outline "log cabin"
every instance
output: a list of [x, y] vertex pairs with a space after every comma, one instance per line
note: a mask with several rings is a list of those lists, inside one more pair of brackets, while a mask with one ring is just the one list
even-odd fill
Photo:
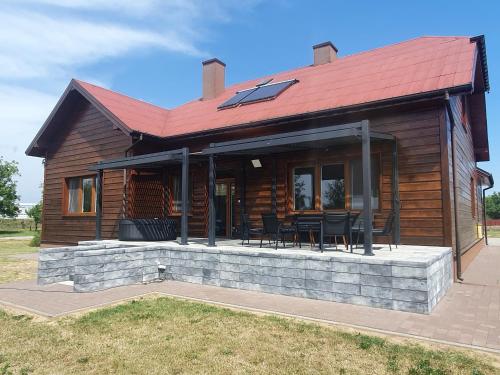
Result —
[[394, 230], [389, 236], [374, 236], [374, 242], [453, 247], [458, 275], [462, 270], [461, 261], [483, 245], [486, 233], [484, 219], [484, 190], [493, 186], [493, 177], [476, 163], [489, 160], [485, 94], [489, 89], [485, 37], [422, 37], [343, 57], [330, 41], [313, 46], [313, 61], [310, 65], [225, 87], [225, 64], [216, 58], [202, 62], [202, 96], [179, 107], [167, 109], [76, 79], [71, 81], [50, 115], [26, 150], [26, 154], [44, 159], [42, 242], [46, 244], [73, 244], [83, 240], [118, 238], [121, 220], [170, 217], [178, 220], [182, 237], [204, 237], [213, 243], [215, 237], [237, 237], [245, 214], [253, 227], [261, 226], [261, 213], [273, 212], [284, 221], [296, 214], [316, 214], [341, 211], [361, 212], [373, 228], [383, 227], [389, 215], [395, 214]]

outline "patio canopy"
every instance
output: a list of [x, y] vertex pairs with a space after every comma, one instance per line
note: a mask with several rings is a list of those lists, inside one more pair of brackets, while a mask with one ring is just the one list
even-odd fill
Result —
[[[370, 145], [372, 140], [392, 141], [393, 147], [393, 178], [392, 185], [394, 218], [395, 217], [394, 229], [395, 243], [399, 243], [399, 211], [398, 168], [397, 146], [396, 139], [393, 135], [370, 131], [369, 120], [365, 120], [358, 122], [277, 134], [210, 144], [210, 146], [202, 150], [200, 154], [209, 156], [209, 208], [208, 241], [210, 246], [215, 246], [215, 204], [214, 200], [215, 188], [215, 155], [258, 155], [269, 154], [306, 149], [321, 149], [332, 145], [362, 143], [363, 193], [364, 249], [366, 255], [372, 255], [372, 219], [373, 215], [371, 201], [371, 156]], [[273, 178], [273, 189], [274, 195], [276, 190], [276, 179]]]
[[182, 164], [181, 189], [182, 210], [181, 217], [181, 244], [187, 244], [188, 234], [188, 194], [189, 162], [190, 160], [188, 147], [169, 151], [134, 156], [117, 159], [100, 161], [89, 168], [89, 170], [97, 171], [96, 186], [96, 239], [101, 239], [102, 201], [102, 170], [111, 170], [133, 168], [141, 167], [142, 168], [157, 168], [171, 164]]

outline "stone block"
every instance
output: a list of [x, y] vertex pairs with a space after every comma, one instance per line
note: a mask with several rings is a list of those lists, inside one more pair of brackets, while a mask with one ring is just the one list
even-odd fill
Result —
[[361, 285], [377, 286], [384, 287], [392, 287], [392, 277], [388, 276], [383, 276], [365, 275], [361, 275], [360, 277], [360, 281]]
[[281, 285], [282, 287], [293, 288], [298, 288], [302, 289], [305, 288], [305, 283], [306, 285], [305, 279], [296, 278], [292, 278], [282, 277], [281, 280]]
[[333, 272], [332, 275], [332, 281], [342, 283], [346, 283], [359, 284], [360, 282], [360, 274], [352, 273]]
[[359, 263], [339, 262], [333, 261], [332, 264], [332, 271], [336, 272], [337, 273], [360, 273], [360, 265]]
[[428, 289], [427, 284], [427, 280], [425, 279], [419, 279], [405, 278], [393, 277], [392, 280], [392, 288], [403, 289], [416, 290], [425, 291]]
[[352, 295], [359, 295], [360, 293], [360, 285], [358, 284], [341, 283], [333, 282], [332, 285], [332, 291], [335, 293], [347, 294]]
[[386, 276], [391, 276], [392, 274], [392, 270], [390, 265], [372, 264], [360, 264], [360, 273], [363, 274], [367, 275]]
[[361, 284], [360, 292], [361, 290], [361, 295], [369, 297], [381, 298], [388, 299], [392, 299], [392, 288], [386, 288], [378, 286], [362, 285]]
[[330, 281], [322, 281], [309, 279], [305, 279], [305, 286], [307, 290], [312, 290], [327, 291], [332, 292], [333, 283]]
[[392, 269], [392, 276], [397, 277], [410, 278], [414, 278], [423, 279], [427, 278], [427, 269], [423, 267], [416, 267], [394, 266], [393, 264]]
[[305, 262], [305, 269], [309, 270], [326, 271], [331, 271], [332, 269], [332, 262], [329, 260], [320, 260], [306, 259]]
[[332, 272], [330, 271], [324, 271], [307, 269], [305, 271], [305, 279], [319, 280], [326, 281], [332, 281]]

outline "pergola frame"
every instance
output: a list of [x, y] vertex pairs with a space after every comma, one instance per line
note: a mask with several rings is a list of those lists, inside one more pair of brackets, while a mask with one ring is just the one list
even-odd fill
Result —
[[[218, 143], [212, 143], [209, 147], [202, 150], [201, 154], [209, 156], [209, 167], [208, 242], [209, 246], [215, 246], [215, 155], [254, 155], [273, 154], [292, 150], [324, 147], [329, 144], [362, 143], [363, 194], [364, 244], [364, 255], [373, 255], [372, 245], [373, 241], [373, 213], [371, 201], [371, 144], [371, 140], [389, 141], [393, 143], [392, 155], [393, 163], [393, 179], [392, 184], [393, 206], [395, 220], [394, 225], [394, 241], [397, 245], [400, 240], [400, 228], [398, 174], [398, 152], [396, 139], [393, 135], [370, 131], [370, 125], [368, 119], [358, 122], [290, 132]], [[276, 178], [273, 176], [272, 196], [275, 200]], [[276, 169], [274, 158], [273, 160], [273, 174]], [[272, 206], [274, 212], [277, 202], [273, 202]]]
[[89, 168], [88, 170], [97, 171], [96, 186], [96, 239], [100, 241], [101, 237], [102, 209], [102, 178], [104, 170], [117, 170], [133, 168], [159, 168], [169, 164], [181, 164], [182, 173], [181, 178], [181, 198], [182, 202], [181, 225], [181, 244], [188, 244], [188, 196], [189, 174], [189, 150], [187, 147], [179, 149], [143, 155], [134, 156], [117, 159], [100, 161]]

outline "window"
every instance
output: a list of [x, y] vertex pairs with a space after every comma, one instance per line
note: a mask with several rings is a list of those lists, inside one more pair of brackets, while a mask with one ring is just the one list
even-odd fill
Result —
[[66, 179], [66, 200], [65, 212], [68, 214], [90, 214], [95, 213], [96, 202], [95, 185], [95, 176], [86, 176], [84, 177], [74, 177]]
[[294, 210], [314, 210], [314, 199], [315, 195], [314, 193], [315, 189], [314, 185], [315, 175], [315, 167], [303, 167], [299, 168], [295, 168], [293, 173], [294, 203]]
[[[173, 195], [172, 208], [174, 212], [182, 212], [182, 179], [180, 175], [172, 175], [172, 189]], [[192, 210], [191, 209], [192, 199], [192, 180], [193, 179], [189, 178], [188, 189], [188, 211]]]
[[231, 108], [240, 105], [261, 101], [274, 99], [292, 85], [299, 81], [294, 79], [285, 81], [273, 83], [263, 83], [249, 89], [238, 91], [233, 97], [221, 104], [218, 108], [219, 109]]
[[[351, 172], [351, 209], [363, 209], [363, 176], [362, 163], [361, 159], [350, 160]], [[372, 209], [379, 209], [379, 190], [380, 170], [378, 158], [372, 158], [371, 163], [371, 169], [372, 181], [371, 179], [372, 197], [371, 203], [372, 205]]]
[[344, 174], [344, 164], [334, 164], [332, 165], [323, 165], [321, 168], [321, 197], [322, 207], [324, 210], [333, 209], [345, 209], [345, 197]]

